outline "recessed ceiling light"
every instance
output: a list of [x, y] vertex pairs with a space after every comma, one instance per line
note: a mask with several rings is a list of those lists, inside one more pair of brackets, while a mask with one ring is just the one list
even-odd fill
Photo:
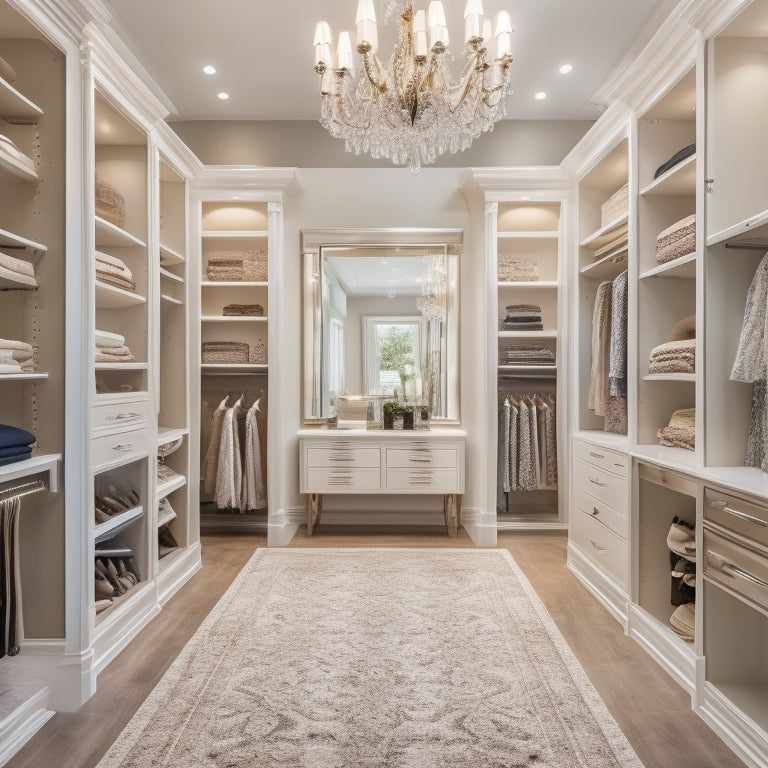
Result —
[[574, 67], [570, 64], [564, 64], [559, 67], [559, 73], [563, 74], [567, 74], [571, 72], [573, 68]]
[[217, 94], [217, 97], [221, 100], [225, 100], [229, 99], [229, 94], [225, 92], [221, 92]]
[[205, 65], [203, 68], [203, 72], [208, 75], [212, 75], [216, 73], [216, 69], [214, 66], [210, 65]]
[[546, 98], [547, 94], [543, 91], [539, 91], [534, 94], [534, 98], [537, 100], [542, 100]]

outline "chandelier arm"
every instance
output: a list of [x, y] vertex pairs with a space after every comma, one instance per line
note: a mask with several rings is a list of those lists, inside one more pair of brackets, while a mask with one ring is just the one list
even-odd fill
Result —
[[387, 83], [383, 80], [380, 81], [375, 78], [372, 70], [371, 61], [372, 55], [367, 51], [362, 54], [363, 62], [363, 68], [367, 79], [376, 91], [383, 94], [387, 91]]

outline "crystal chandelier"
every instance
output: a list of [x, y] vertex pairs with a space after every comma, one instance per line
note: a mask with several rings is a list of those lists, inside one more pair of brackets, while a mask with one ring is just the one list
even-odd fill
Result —
[[333, 136], [344, 139], [347, 151], [370, 154], [373, 158], [388, 158], [398, 165], [408, 165], [414, 174], [448, 150], [453, 153], [467, 149], [482, 132], [492, 130], [494, 122], [505, 115], [504, 98], [509, 91], [509, 70], [511, 62], [511, 21], [508, 11], [497, 12], [492, 30], [490, 20], [482, 20], [482, 0], [468, 0], [464, 13], [465, 27], [464, 69], [459, 79], [453, 79], [448, 64], [448, 34], [442, 2], [430, 2], [428, 12], [414, 9], [413, 0], [390, 0], [386, 14], [398, 13], [400, 25], [399, 37], [386, 70], [377, 56], [378, 38], [373, 0], [359, 0], [356, 20], [358, 52], [362, 58], [359, 78], [355, 83], [352, 46], [349, 32], [340, 32], [335, 58], [331, 52], [331, 31], [326, 21], [318, 22], [315, 38], [315, 70], [321, 77], [321, 123]]
[[445, 320], [446, 314], [446, 268], [444, 255], [431, 255], [424, 257], [425, 267], [425, 272], [419, 279], [421, 286], [421, 294], [416, 301], [417, 308], [425, 319], [432, 322], [441, 322]]

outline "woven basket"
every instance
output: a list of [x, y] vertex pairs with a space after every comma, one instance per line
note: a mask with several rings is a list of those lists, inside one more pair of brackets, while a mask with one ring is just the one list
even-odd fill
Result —
[[601, 227], [607, 226], [607, 224], [628, 211], [628, 185], [626, 184], [618, 190], [606, 201], [601, 205]]
[[267, 362], [266, 351], [266, 346], [264, 340], [259, 339], [254, 343], [250, 345], [249, 356], [249, 362], [256, 364], [264, 364]]
[[266, 250], [249, 250], [244, 252], [243, 257], [243, 265], [244, 277], [245, 281], [264, 282], [268, 281], [268, 262]]
[[249, 345], [243, 342], [221, 341], [212, 341], [202, 343], [202, 364], [247, 364], [249, 361]]
[[241, 316], [264, 317], [264, 307], [259, 304], [230, 304], [223, 307], [223, 316]]

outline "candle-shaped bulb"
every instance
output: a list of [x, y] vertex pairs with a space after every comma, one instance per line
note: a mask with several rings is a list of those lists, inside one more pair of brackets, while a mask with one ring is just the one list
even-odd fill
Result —
[[416, 11], [413, 24], [414, 42], [415, 55], [421, 57], [426, 57], [428, 53], [427, 43], [426, 20], [426, 14], [423, 9]]
[[353, 56], [350, 36], [348, 31], [342, 31], [339, 35], [337, 50], [337, 60], [338, 68], [341, 69], [351, 70], [353, 65]]
[[374, 10], [373, 0], [360, 0], [358, 7], [356, 19], [357, 37], [357, 44], [367, 44], [371, 46], [371, 51], [375, 53], [377, 51], [378, 43], [375, 9]]

